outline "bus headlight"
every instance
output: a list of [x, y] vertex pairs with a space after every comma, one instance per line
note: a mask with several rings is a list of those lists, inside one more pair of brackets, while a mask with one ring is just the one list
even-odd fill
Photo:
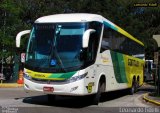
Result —
[[87, 77], [85, 76], [89, 73], [88, 72], [84, 73], [84, 74], [72, 77], [66, 81], [70, 82], [74, 82], [82, 79], [85, 77]]
[[29, 80], [33, 79], [32, 78], [32, 77], [25, 73], [24, 75], [24, 79], [25, 78]]

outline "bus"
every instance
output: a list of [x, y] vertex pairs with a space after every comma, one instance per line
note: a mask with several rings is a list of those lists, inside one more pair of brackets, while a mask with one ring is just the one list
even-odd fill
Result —
[[72, 14], [58, 14], [41, 17], [34, 22], [32, 30], [28, 30], [22, 31], [17, 34], [16, 41], [16, 46], [20, 48], [20, 40], [23, 35], [30, 33], [26, 55], [24, 74], [24, 89], [29, 92], [30, 91], [34, 91], [41, 92], [47, 94], [49, 100], [53, 100], [56, 95], [83, 96], [88, 95], [93, 95], [93, 104], [98, 104], [100, 100], [102, 93], [112, 91], [125, 89], [129, 89], [131, 94], [135, 93], [136, 89], [143, 84], [144, 68], [144, 62], [143, 58], [139, 58], [135, 56], [144, 54], [144, 44], [121, 28], [102, 16], [96, 14], [78, 13]]

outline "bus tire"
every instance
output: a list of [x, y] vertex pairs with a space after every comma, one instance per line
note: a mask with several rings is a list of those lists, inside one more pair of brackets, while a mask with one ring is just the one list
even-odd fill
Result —
[[56, 96], [51, 94], [48, 94], [47, 97], [48, 97], [48, 101], [49, 103], [53, 103], [55, 100]]
[[93, 99], [93, 103], [94, 105], [98, 105], [98, 103], [99, 103], [102, 96], [102, 93], [104, 93], [105, 87], [105, 82], [101, 82], [103, 81], [99, 82], [98, 86], [98, 90], [96, 94], [94, 95], [92, 96], [94, 96]]
[[133, 95], [135, 93], [137, 89], [137, 85], [136, 81], [133, 81], [132, 86], [129, 90], [130, 95]]
[[100, 82], [98, 85], [98, 89], [97, 93], [93, 95], [93, 103], [94, 105], [98, 105], [98, 104], [100, 100], [101, 95], [101, 91], [100, 88], [101, 90], [100, 84]]

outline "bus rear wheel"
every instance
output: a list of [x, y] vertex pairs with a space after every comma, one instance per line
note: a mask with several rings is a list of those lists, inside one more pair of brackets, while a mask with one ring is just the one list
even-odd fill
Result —
[[132, 96], [137, 90], [137, 82], [135, 81], [133, 81], [132, 86], [129, 90], [129, 92]]

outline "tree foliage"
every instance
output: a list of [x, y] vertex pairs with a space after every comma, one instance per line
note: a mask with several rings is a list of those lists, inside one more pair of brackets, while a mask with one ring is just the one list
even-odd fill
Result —
[[[155, 34], [160, 34], [160, 6], [156, 7], [135, 7], [134, 4], [137, 3], [156, 3], [156, 0], [77, 0], [69, 0], [71, 1], [65, 0], [1, 0], [0, 3], [0, 14], [1, 12], [0, 19], [0, 57], [1, 59], [3, 55], [6, 59], [9, 56], [13, 55], [15, 51], [15, 40], [16, 34], [20, 31], [27, 29], [31, 29], [31, 26], [34, 21], [38, 18], [45, 15], [49, 15], [61, 13], [93, 13], [102, 15], [116, 24], [121, 27], [140, 40], [145, 44], [147, 56], [148, 58], [152, 58], [152, 53], [154, 49], [156, 49], [157, 45], [153, 39], [152, 40], [152, 35]], [[24, 46], [26, 42], [24, 39]], [[25, 50], [25, 46], [23, 48]]]

